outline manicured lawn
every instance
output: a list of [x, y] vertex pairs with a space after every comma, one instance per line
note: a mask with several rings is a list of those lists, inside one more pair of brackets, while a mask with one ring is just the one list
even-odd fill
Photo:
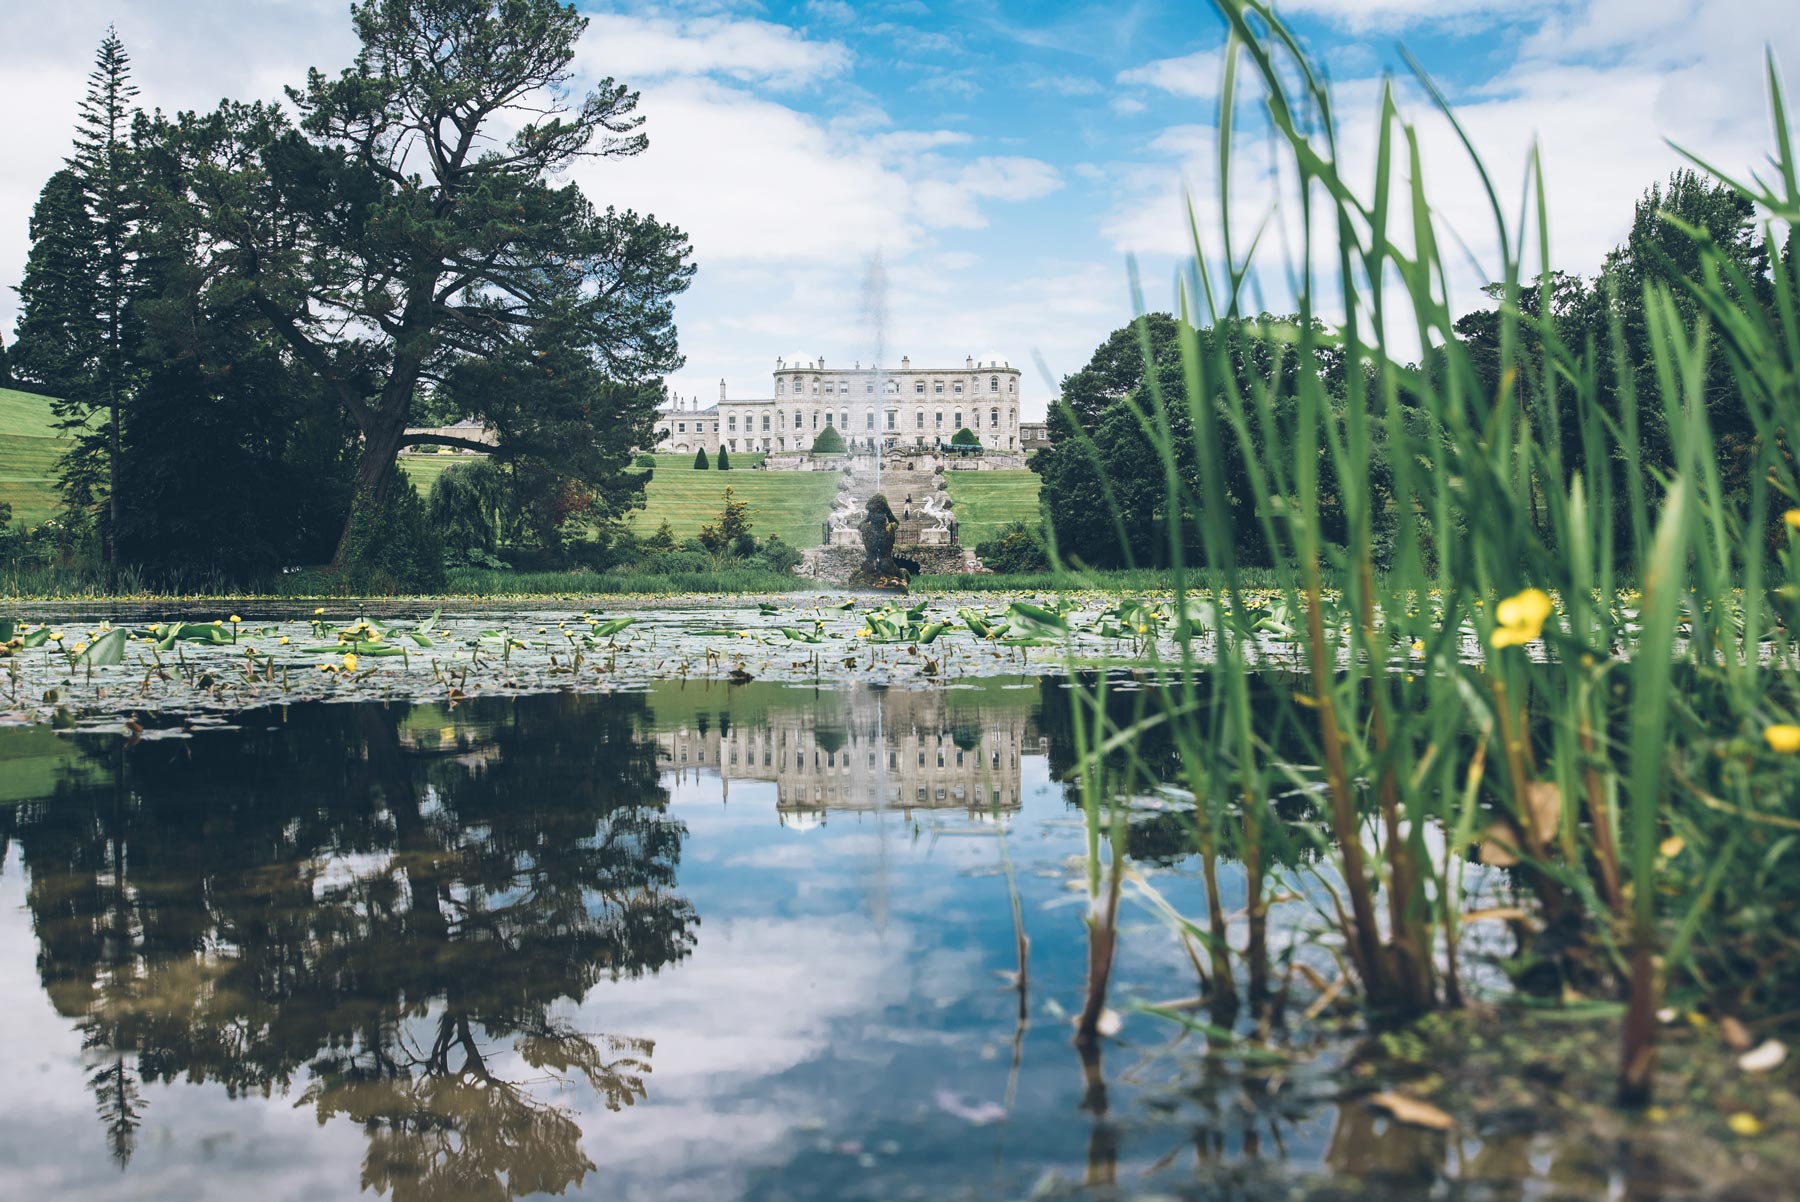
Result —
[[36, 526], [59, 508], [60, 498], [55, 487], [57, 465], [68, 441], [54, 429], [49, 397], [0, 388], [0, 501], [12, 505], [13, 520]]
[[1017, 520], [1035, 522], [1039, 516], [1038, 501], [1040, 477], [1030, 470], [1006, 470], [1002, 471], [953, 471], [948, 473], [949, 491], [959, 525], [959, 542], [971, 548], [995, 534], [1002, 526]]
[[748, 453], [731, 457], [731, 471], [694, 471], [691, 456], [656, 455], [657, 465], [646, 495], [646, 507], [630, 519], [640, 535], [650, 535], [667, 519], [677, 540], [697, 534], [703, 525], [716, 520], [723, 504], [723, 492], [729, 485], [736, 498], [749, 502], [753, 531], [759, 538], [774, 535], [798, 548], [817, 547], [837, 484], [837, 474], [829, 472], [748, 471], [762, 456]]
[[[816, 546], [836, 488], [837, 475], [827, 472], [768, 472], [748, 470], [764, 458], [758, 453], [731, 456], [731, 471], [694, 470], [691, 455], [656, 455], [656, 467], [647, 491], [645, 509], [635, 512], [629, 520], [639, 535], [649, 536], [666, 520], [678, 540], [698, 534], [703, 525], [716, 521], [722, 508], [725, 487], [733, 488], [734, 498], [749, 502], [753, 533], [760, 538], [776, 535], [799, 549]], [[425, 454], [403, 456], [400, 463], [423, 493], [448, 465], [469, 461], [470, 456]]]

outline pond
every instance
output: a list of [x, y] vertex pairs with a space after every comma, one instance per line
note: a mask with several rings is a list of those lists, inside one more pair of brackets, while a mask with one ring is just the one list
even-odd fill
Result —
[[[1114, 986], [1121, 1027], [1085, 1062], [1070, 1041], [1086, 968], [1081, 813], [1062, 778], [1072, 760], [1066, 681], [1026, 674], [929, 688], [667, 680], [628, 692], [271, 705], [165, 740], [31, 726], [0, 730], [0, 1056], [12, 1085], [0, 1094], [0, 1196], [50, 1198], [299, 1198], [916, 1199], [1063, 1197], [1349, 1198], [1622, 1196], [1618, 1153], [1528, 1127], [1480, 1139], [1394, 1124], [1346, 1085], [1348, 1039], [1293, 1033], [1307, 1054], [1282, 1064], [1219, 1053], [1132, 1004], [1192, 997], [1194, 968], [1166, 926], [1141, 906], [1125, 920]], [[1205, 908], [1185, 828], [1152, 808], [1132, 827], [1133, 860], [1185, 914]], [[1242, 905], [1242, 875], [1226, 871], [1224, 904]]]

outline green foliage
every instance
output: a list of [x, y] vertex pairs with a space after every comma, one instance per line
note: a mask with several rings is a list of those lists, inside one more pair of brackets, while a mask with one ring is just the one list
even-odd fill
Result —
[[716, 470], [721, 471], [726, 471], [730, 470], [730, 463], [728, 449], [722, 446], [718, 453], [716, 464]]
[[952, 436], [951, 443], [958, 446], [981, 446], [979, 436], [967, 427], [962, 427]]
[[647, 469], [654, 469], [656, 465], [656, 458], [653, 453], [646, 452], [635, 455], [633, 462], [635, 466]]
[[444, 544], [432, 523], [424, 500], [410, 483], [403, 480], [389, 490], [379, 511], [366, 505], [356, 509], [357, 519], [350, 528], [351, 540], [348, 575], [355, 591], [368, 593], [429, 592], [441, 587], [444, 581]]
[[835, 426], [827, 426], [815, 437], [811, 449], [812, 454], [820, 455], [845, 453], [846, 445], [842, 436]]
[[693, 470], [707, 470], [709, 467], [709, 462], [704, 447], [697, 449], [693, 464]]
[[1015, 521], [1002, 528], [995, 536], [977, 544], [975, 550], [984, 567], [996, 573], [1027, 574], [1048, 571], [1051, 566], [1041, 527], [1034, 523]]
[[[629, 466], [629, 449], [647, 438], [663, 374], [679, 365], [671, 305], [693, 274], [681, 232], [629, 211], [597, 208], [564, 174], [583, 157], [627, 157], [645, 149], [634, 93], [606, 78], [580, 100], [569, 98], [573, 57], [587, 18], [555, 0], [418, 0], [404, 4], [361, 2], [351, 12], [361, 48], [350, 70], [314, 73], [292, 94], [297, 127], [277, 108], [227, 103], [211, 114], [154, 122], [149, 134], [177, 148], [193, 162], [185, 191], [199, 264], [217, 285], [250, 292], [269, 332], [307, 366], [362, 436], [352, 509], [381, 508], [423, 397], [440, 381], [432, 413], [477, 417], [498, 433], [498, 456], [513, 463], [539, 461], [540, 539], [575, 500], [603, 522], [634, 505], [644, 481]], [[362, 334], [344, 338], [345, 319]]]
[[749, 504], [734, 497], [733, 490], [728, 488], [724, 492], [723, 506], [717, 521], [702, 527], [697, 539], [714, 556], [729, 553], [742, 556], [754, 551], [754, 541], [751, 533], [752, 525], [748, 516]]
[[456, 464], [442, 472], [432, 484], [428, 499], [428, 517], [443, 543], [448, 566], [505, 567], [498, 554], [501, 529], [510, 499], [506, 481], [500, 468], [487, 459]]

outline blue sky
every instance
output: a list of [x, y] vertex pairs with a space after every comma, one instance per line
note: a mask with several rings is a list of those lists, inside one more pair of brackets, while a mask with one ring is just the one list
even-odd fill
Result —
[[[1026, 368], [1026, 415], [1037, 415], [1051, 391], [1036, 361], [1060, 378], [1131, 314], [1125, 262], [1137, 255], [1151, 304], [1165, 305], [1185, 238], [1182, 186], [1195, 190], [1202, 226], [1217, 225], [1212, 187], [1221, 19], [1199, 0], [1027, 3], [1018, 0], [625, 4], [581, 3], [593, 18], [577, 64], [588, 78], [610, 74], [641, 90], [651, 149], [635, 161], [584, 166], [575, 176], [594, 200], [651, 211], [690, 232], [700, 271], [678, 314], [687, 364], [673, 381], [682, 394], [765, 395], [776, 355], [824, 355], [832, 365], [909, 355], [915, 364], [1000, 355]], [[1340, 90], [1348, 160], [1368, 155], [1371, 107], [1383, 71], [1402, 71], [1403, 44], [1447, 90], [1509, 198], [1518, 196], [1526, 153], [1537, 138], [1547, 161], [1556, 262], [1589, 273], [1623, 233], [1634, 196], [1681, 162], [1665, 138], [1702, 148], [1731, 169], [1759, 163], [1770, 142], [1760, 63], [1771, 44], [1800, 94], [1800, 25], [1785, 0], [1293, 0], [1282, 11]], [[209, 107], [219, 96], [272, 97], [312, 65], [336, 69], [354, 53], [344, 0], [24, 0], [5, 17], [12, 47], [0, 83], [0, 282], [17, 282], [32, 197], [62, 155], [94, 44], [110, 20], [125, 38], [147, 104]], [[1425, 115], [1421, 128], [1433, 204], [1471, 248], [1453, 295], [1472, 307], [1495, 246], [1478, 190], [1444, 124]], [[1256, 169], [1266, 145], [1251, 139], [1233, 219], [1254, 222], [1275, 194]], [[869, 284], [876, 260], [887, 284], [876, 307]], [[15, 297], [0, 296], [0, 328], [11, 329]]]

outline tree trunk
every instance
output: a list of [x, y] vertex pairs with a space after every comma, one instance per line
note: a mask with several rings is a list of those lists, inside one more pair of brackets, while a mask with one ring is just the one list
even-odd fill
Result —
[[333, 571], [342, 570], [348, 563], [354, 537], [360, 523], [378, 521], [396, 473], [396, 460], [405, 432], [405, 419], [402, 413], [396, 420], [378, 417], [363, 433], [363, 450], [359, 461], [349, 509], [331, 564]]

